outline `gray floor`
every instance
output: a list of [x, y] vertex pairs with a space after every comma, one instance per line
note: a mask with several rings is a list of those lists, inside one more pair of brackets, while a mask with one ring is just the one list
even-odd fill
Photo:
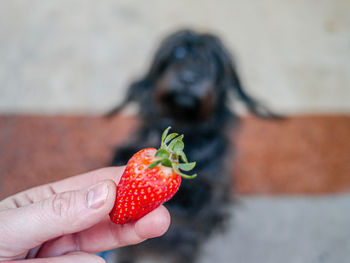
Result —
[[[227, 233], [214, 237], [204, 247], [199, 263], [226, 263], [230, 262], [239, 263], [320, 263], [328, 262], [337, 263], [349, 262], [350, 248], [350, 195], [341, 195], [337, 196], [313, 197], [281, 197], [277, 198], [253, 197], [239, 198], [240, 204], [232, 208], [234, 215], [230, 223], [230, 229]], [[144, 263], [154, 262], [145, 259]]]
[[208, 243], [203, 252], [202, 263], [219, 262], [254, 263], [258, 262], [271, 263], [294, 263], [349, 262], [350, 248], [350, 195], [340, 195], [314, 198], [310, 197], [268, 198], [241, 198], [241, 206], [233, 208], [235, 216], [231, 222], [230, 231], [225, 235], [216, 237]]

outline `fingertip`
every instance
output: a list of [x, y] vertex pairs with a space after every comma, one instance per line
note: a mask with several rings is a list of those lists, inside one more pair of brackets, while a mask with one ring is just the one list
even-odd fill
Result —
[[117, 186], [116, 182], [110, 179], [104, 181], [107, 185], [109, 193], [109, 194], [115, 198], [116, 192], [116, 186]]
[[116, 183], [112, 180], [106, 180], [105, 179], [104, 184], [105, 182], [108, 188], [108, 195], [106, 203], [107, 208], [109, 211], [112, 210], [113, 207], [115, 202], [116, 194]]
[[162, 205], [156, 209], [146, 215], [135, 223], [135, 230], [139, 237], [144, 238], [144, 239], [157, 237], [163, 235], [168, 229], [170, 225], [171, 218], [170, 217], [169, 211]]
[[108, 179], [113, 180], [117, 185], [125, 169], [125, 166], [112, 166], [110, 167], [106, 167], [83, 174], [80, 176], [87, 176], [91, 177], [93, 181], [99, 181], [102, 179]]

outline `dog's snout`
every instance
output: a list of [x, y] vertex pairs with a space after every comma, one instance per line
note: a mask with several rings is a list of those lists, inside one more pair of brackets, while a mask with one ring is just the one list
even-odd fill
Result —
[[167, 106], [178, 108], [190, 109], [194, 109], [197, 105], [198, 103], [197, 99], [193, 96], [187, 94], [175, 92], [171, 92], [171, 93], [165, 95], [165, 100], [164, 102], [169, 105]]
[[164, 108], [168, 114], [174, 118], [184, 120], [194, 120], [199, 117], [200, 107], [200, 102], [198, 98], [189, 94], [178, 92], [171, 92], [163, 96], [162, 103], [165, 108]]
[[190, 96], [182, 94], [178, 94], [174, 99], [175, 104], [176, 104], [183, 107], [190, 108], [195, 108], [195, 107], [197, 103], [196, 99], [192, 96]]

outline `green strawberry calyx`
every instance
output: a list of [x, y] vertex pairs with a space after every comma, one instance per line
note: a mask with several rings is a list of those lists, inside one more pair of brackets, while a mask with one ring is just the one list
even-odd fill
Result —
[[187, 172], [192, 170], [195, 166], [197, 162], [188, 162], [187, 158], [184, 152], [184, 146], [183, 139], [184, 135], [178, 135], [177, 133], [173, 133], [167, 134], [172, 127], [168, 127], [163, 133], [162, 135], [160, 148], [159, 148], [154, 156], [160, 158], [154, 162], [150, 165], [149, 165], [148, 169], [151, 169], [155, 167], [160, 164], [166, 167], [173, 168], [176, 173], [182, 177], [186, 179], [191, 179], [195, 178], [198, 174], [188, 175], [183, 173], [182, 171]]

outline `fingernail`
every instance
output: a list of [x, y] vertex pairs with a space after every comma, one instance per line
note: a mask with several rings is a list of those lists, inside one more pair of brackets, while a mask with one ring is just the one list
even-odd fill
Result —
[[107, 198], [108, 194], [108, 187], [106, 183], [100, 183], [93, 186], [93, 187], [88, 190], [87, 197], [88, 208], [91, 208], [96, 209], [101, 207], [105, 202]]

